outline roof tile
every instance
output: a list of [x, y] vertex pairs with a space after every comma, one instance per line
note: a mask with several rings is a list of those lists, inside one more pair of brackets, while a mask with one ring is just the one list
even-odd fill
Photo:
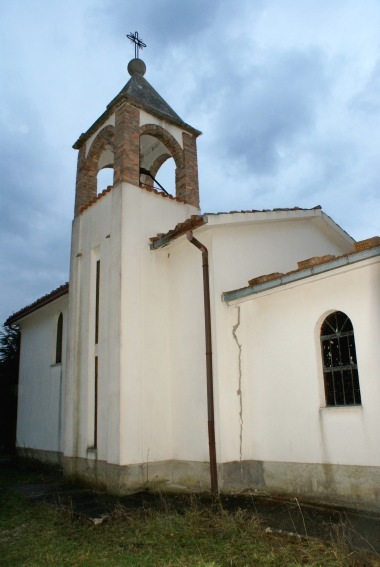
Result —
[[[150, 193], [153, 193], [162, 197], [179, 202], [184, 204], [188, 204], [187, 200], [181, 200], [171, 194], [167, 194], [163, 192], [149, 186], [140, 185], [139, 188]], [[108, 187], [91, 200], [85, 205], [80, 208], [80, 214], [86, 210], [108, 193], [115, 187], [113, 186], [108, 186]]]
[[16, 312], [7, 319], [3, 325], [8, 326], [16, 322], [27, 315], [55, 300], [69, 292], [69, 283], [67, 282], [60, 286], [51, 292], [43, 296], [35, 301], [29, 305]]

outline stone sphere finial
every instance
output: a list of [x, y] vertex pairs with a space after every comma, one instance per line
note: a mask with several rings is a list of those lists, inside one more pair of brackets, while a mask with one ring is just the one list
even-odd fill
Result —
[[142, 60], [138, 58], [134, 58], [129, 62], [128, 67], [128, 73], [132, 76], [136, 73], [137, 73], [143, 76], [145, 74], [146, 70], [146, 66], [143, 60]]

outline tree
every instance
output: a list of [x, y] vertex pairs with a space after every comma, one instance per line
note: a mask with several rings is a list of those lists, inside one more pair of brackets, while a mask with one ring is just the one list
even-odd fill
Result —
[[7, 452], [14, 452], [15, 448], [17, 415], [17, 397], [20, 345], [20, 332], [18, 326], [14, 325], [13, 326], [5, 327], [0, 332], [0, 450]]

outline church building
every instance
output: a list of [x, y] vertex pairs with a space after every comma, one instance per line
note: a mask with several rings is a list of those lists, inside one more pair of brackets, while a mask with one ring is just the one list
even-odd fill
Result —
[[[374, 506], [380, 503], [380, 383], [379, 370], [380, 318], [380, 237], [356, 242], [319, 207], [206, 213], [200, 211], [196, 141], [201, 132], [183, 121], [145, 79], [145, 63], [136, 57], [128, 65], [130, 80], [91, 127], [74, 144], [78, 157], [69, 282], [9, 317], [6, 323], [20, 325], [21, 341], [17, 437], [18, 453], [47, 462], [61, 463], [67, 476], [79, 477], [119, 494], [145, 489], [267, 493], [286, 494], [311, 499]], [[155, 178], [161, 166], [172, 157], [175, 163], [175, 196], [156, 186]], [[113, 168], [113, 185], [97, 194], [97, 174], [103, 168]]]

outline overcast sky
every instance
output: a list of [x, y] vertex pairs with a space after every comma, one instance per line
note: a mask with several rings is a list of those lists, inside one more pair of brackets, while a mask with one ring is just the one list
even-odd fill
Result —
[[184, 120], [204, 133], [197, 141], [202, 212], [207, 212], [318, 205], [357, 240], [380, 234], [380, 0], [167, 0], [3, 0], [0, 5], [0, 63], [1, 275], [0, 321], [68, 280], [70, 236], [73, 208], [77, 153], [71, 145], [96, 120], [128, 80], [127, 64], [135, 53], [125, 34], [137, 31], [148, 47], [140, 54], [147, 66], [146, 78]]

